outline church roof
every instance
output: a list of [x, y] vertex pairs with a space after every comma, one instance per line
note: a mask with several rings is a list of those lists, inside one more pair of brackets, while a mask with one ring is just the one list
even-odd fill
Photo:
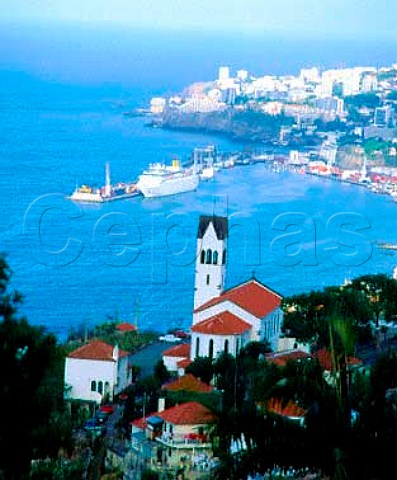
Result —
[[[73, 351], [68, 354], [68, 358], [82, 359], [87, 360], [112, 361], [114, 362], [115, 358], [113, 356], [114, 347], [111, 345], [99, 340], [93, 340], [87, 344], [80, 347]], [[119, 358], [129, 355], [129, 353], [120, 349], [118, 354]]]
[[228, 235], [228, 220], [226, 217], [212, 216], [205, 216], [201, 215], [199, 220], [198, 235], [198, 239], [202, 239], [210, 223], [212, 223], [214, 227], [218, 240], [224, 240]]
[[282, 297], [259, 282], [255, 279], [248, 280], [249, 281], [225, 291], [219, 296], [208, 301], [196, 309], [195, 312], [199, 312], [225, 301], [230, 301], [252, 314], [261, 319], [281, 305]]
[[248, 330], [253, 329], [251, 325], [230, 312], [227, 310], [205, 320], [199, 322], [192, 326], [191, 330], [197, 333], [219, 335], [240, 335]]

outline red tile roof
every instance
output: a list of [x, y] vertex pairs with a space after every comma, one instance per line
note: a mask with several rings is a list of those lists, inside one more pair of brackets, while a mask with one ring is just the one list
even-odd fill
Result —
[[193, 361], [188, 358], [186, 358], [177, 362], [177, 367], [180, 368], [184, 369], [188, 367], [192, 362]]
[[[114, 347], [111, 345], [99, 340], [93, 340], [87, 344], [80, 347], [73, 351], [68, 354], [68, 358], [83, 359], [89, 360], [112, 361], [116, 361], [113, 357], [113, 351]], [[119, 359], [130, 354], [125, 351], [119, 349]]]
[[161, 387], [163, 390], [172, 391], [191, 391], [196, 392], [205, 393], [213, 391], [213, 387], [203, 382], [191, 374], [187, 374], [165, 384]]
[[205, 334], [224, 335], [235, 335], [242, 334], [248, 330], [252, 329], [251, 325], [230, 312], [229, 311], [225, 311], [195, 324], [191, 329], [193, 332]]
[[219, 296], [208, 301], [196, 309], [195, 312], [200, 312], [212, 306], [228, 300], [232, 302], [259, 318], [262, 318], [280, 306], [282, 298], [281, 296], [260, 283], [257, 280], [253, 279], [249, 281], [224, 292]]
[[[323, 369], [327, 371], [332, 371], [333, 369], [332, 355], [331, 352], [325, 349], [321, 349], [314, 353], [313, 357], [318, 359], [319, 362]], [[347, 365], [349, 366], [358, 365], [364, 363], [359, 359], [355, 357], [348, 357], [347, 360]]]
[[182, 343], [184, 344], [179, 344], [163, 351], [162, 356], [179, 357], [188, 357], [190, 354], [190, 344], [188, 343]]
[[136, 331], [136, 326], [127, 322], [123, 322], [125, 323], [121, 323], [116, 326], [116, 329], [121, 332]]
[[306, 412], [303, 408], [300, 407], [291, 400], [289, 400], [285, 405], [281, 399], [271, 398], [268, 403], [267, 406], [268, 411], [272, 412], [285, 417], [294, 418], [300, 418], [305, 416]]
[[162, 418], [165, 421], [177, 425], [194, 425], [207, 424], [215, 422], [217, 418], [208, 408], [197, 402], [187, 402], [176, 406], [155, 414], [155, 416]]
[[279, 366], [285, 366], [288, 361], [293, 360], [297, 360], [306, 359], [311, 357], [311, 355], [303, 351], [299, 350], [294, 350], [287, 352], [273, 353], [266, 355], [266, 360], [270, 362], [274, 363]]

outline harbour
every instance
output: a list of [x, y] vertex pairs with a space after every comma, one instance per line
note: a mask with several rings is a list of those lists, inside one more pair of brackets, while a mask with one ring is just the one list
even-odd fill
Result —
[[[146, 128], [146, 118], [129, 119], [94, 97], [90, 101], [68, 92], [69, 105], [51, 105], [53, 113], [39, 123], [35, 120], [42, 102], [28, 113], [12, 104], [0, 113], [4, 125], [6, 161], [0, 180], [5, 190], [11, 186], [11, 191], [6, 197], [6, 214], [0, 217], [3, 227], [2, 246], [12, 267], [14, 286], [26, 294], [22, 310], [33, 323], [42, 324], [44, 317], [47, 329], [64, 338], [71, 327], [98, 322], [93, 307], [100, 305], [104, 316], [109, 315], [132, 321], [138, 312], [141, 329], [155, 329], [160, 320], [164, 328], [189, 325], [193, 270], [184, 246], [195, 233], [197, 218], [201, 213], [227, 215], [234, 220], [230, 241], [232, 245], [227, 285], [236, 284], [251, 276], [253, 269], [259, 277], [287, 295], [318, 288], [369, 272], [390, 273], [395, 265], [393, 250], [369, 249], [377, 241], [395, 244], [396, 206], [389, 195], [375, 194], [367, 188], [319, 176], [302, 174], [303, 165], [288, 165], [289, 150], [251, 147], [214, 136]], [[134, 183], [151, 162], [171, 165], [176, 156], [184, 168], [188, 168], [195, 148], [204, 148], [216, 144], [218, 157], [213, 166], [213, 176], [206, 181], [201, 179], [197, 189], [186, 193], [146, 199], [142, 194], [121, 201], [73, 202], [69, 200], [77, 177], [88, 185], [103, 184], [105, 165], [110, 162], [111, 184]], [[353, 258], [343, 266], [336, 265], [328, 247], [336, 247], [335, 233], [326, 229], [326, 224], [332, 216], [347, 210], [366, 220], [362, 241], [369, 253], [354, 263]], [[274, 227], [278, 218], [283, 218], [290, 212], [299, 212], [316, 228], [317, 236], [308, 235], [298, 259], [293, 262], [270, 246], [280, 234]], [[20, 134], [29, 148], [19, 152], [21, 142], [12, 142], [12, 132], [22, 121], [28, 125]], [[89, 127], [82, 141], [70, 142], [70, 136]], [[40, 139], [44, 133], [49, 139], [44, 148]], [[37, 236], [37, 225], [41, 225], [41, 242]], [[180, 293], [176, 303], [174, 294], [177, 289]], [[64, 250], [63, 255], [51, 253]]]

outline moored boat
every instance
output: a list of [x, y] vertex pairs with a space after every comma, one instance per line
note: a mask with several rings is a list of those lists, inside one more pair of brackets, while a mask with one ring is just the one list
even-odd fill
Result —
[[140, 175], [137, 184], [137, 188], [145, 197], [150, 198], [183, 193], [195, 190], [199, 184], [199, 176], [195, 168], [185, 169], [181, 167], [179, 161], [174, 160], [171, 166], [167, 166], [161, 163], [150, 164], [148, 168]]

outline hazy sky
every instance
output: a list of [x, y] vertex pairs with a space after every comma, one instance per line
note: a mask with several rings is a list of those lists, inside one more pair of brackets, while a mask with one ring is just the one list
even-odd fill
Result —
[[0, 0], [0, 20], [4, 23], [22, 22], [45, 23], [60, 22], [80, 22], [109, 25], [122, 24], [133, 27], [142, 27], [182, 29], [192, 28], [202, 30], [222, 29], [228, 31], [245, 33], [252, 31], [264, 33], [277, 31], [289, 33], [324, 34], [336, 34], [350, 37], [355, 35], [375, 37], [394, 36], [397, 29], [397, 15], [394, 0]]

